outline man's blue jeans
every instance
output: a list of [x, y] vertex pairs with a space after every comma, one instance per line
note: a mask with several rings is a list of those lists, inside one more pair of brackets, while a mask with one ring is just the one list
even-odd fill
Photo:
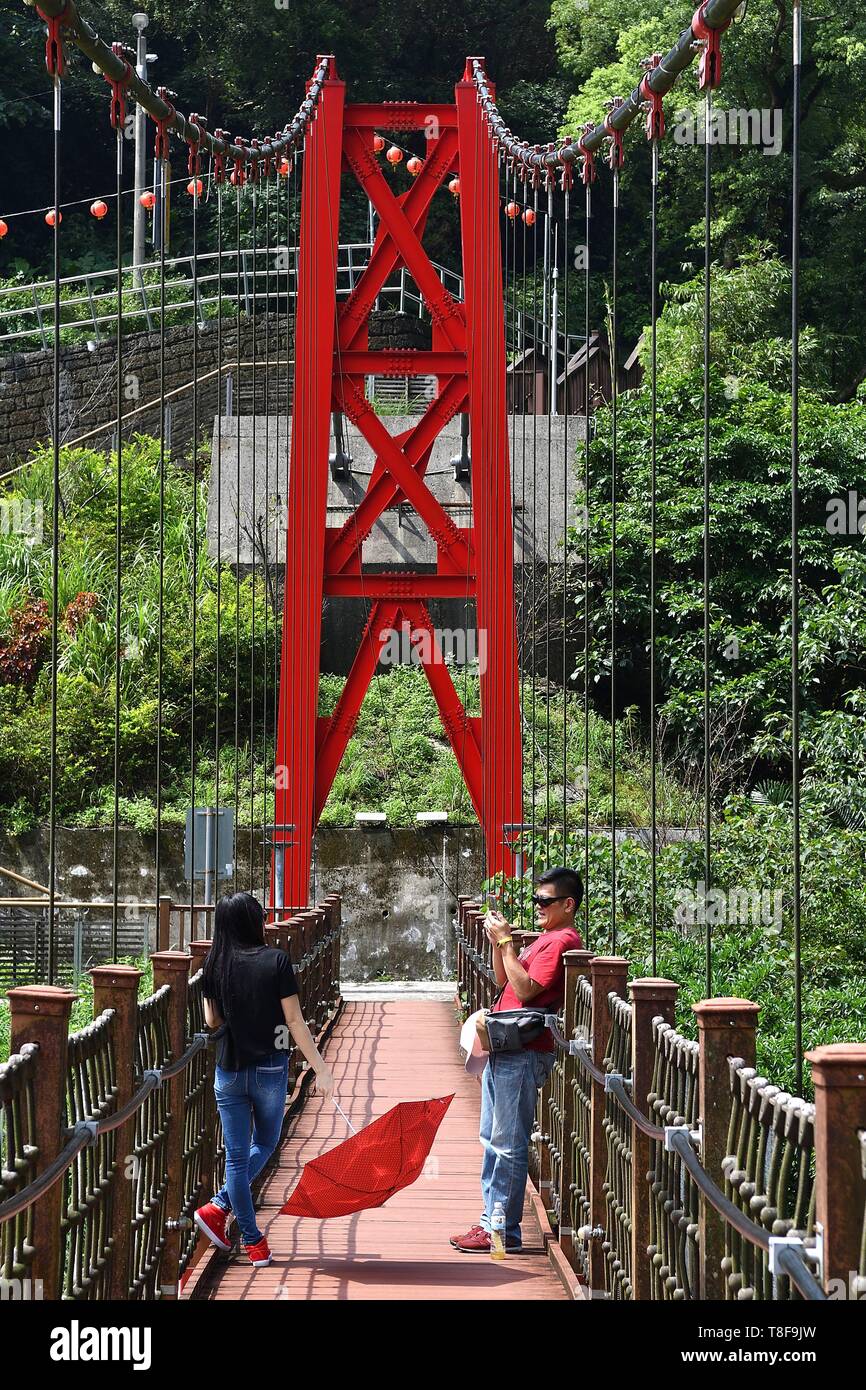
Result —
[[244, 1245], [256, 1244], [263, 1237], [256, 1223], [251, 1191], [251, 1185], [273, 1152], [279, 1140], [287, 1091], [288, 1055], [283, 1050], [238, 1071], [215, 1070], [215, 1095], [222, 1125], [226, 1153], [225, 1184], [212, 1200], [224, 1210], [233, 1210]]
[[502, 1202], [506, 1219], [505, 1239], [508, 1244], [519, 1245], [521, 1240], [520, 1228], [528, 1170], [528, 1145], [534, 1122], [538, 1089], [545, 1084], [554, 1064], [555, 1054], [532, 1050], [492, 1055], [483, 1071], [480, 1133], [483, 1155], [481, 1179], [483, 1208], [480, 1224], [489, 1232], [494, 1208], [497, 1202]]

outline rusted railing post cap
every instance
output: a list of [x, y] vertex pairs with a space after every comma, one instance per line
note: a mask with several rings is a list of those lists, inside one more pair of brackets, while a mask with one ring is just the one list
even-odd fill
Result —
[[155, 969], [159, 968], [167, 972], [175, 971], [179, 974], [188, 973], [190, 962], [192, 958], [188, 952], [166, 950], [152, 953], [150, 959]]
[[806, 1060], [811, 1064], [813, 1080], [816, 1087], [866, 1087], [866, 1043], [839, 1043], [821, 1046], [806, 1053]]
[[756, 1027], [760, 1006], [751, 1001], [736, 997], [717, 997], [699, 1001], [691, 1006], [697, 1018], [697, 1025], [699, 1029], [725, 1030], [737, 1027]]
[[649, 999], [675, 999], [680, 987], [678, 983], [662, 977], [642, 977], [628, 982], [629, 993], [632, 1000]]
[[565, 966], [587, 965], [593, 959], [593, 955], [592, 951], [580, 948], [576, 948], [563, 953], [562, 959]]
[[197, 939], [189, 942], [188, 949], [190, 954], [194, 957], [203, 957], [207, 955], [211, 948], [213, 942], [209, 939]]
[[96, 985], [110, 986], [120, 990], [137, 991], [142, 971], [135, 966], [118, 964], [104, 964], [91, 968], [88, 972]]
[[61, 987], [44, 985], [29, 985], [12, 988], [7, 993], [11, 1014], [37, 1015], [55, 1017], [69, 1017], [74, 1001], [79, 997], [75, 991]]

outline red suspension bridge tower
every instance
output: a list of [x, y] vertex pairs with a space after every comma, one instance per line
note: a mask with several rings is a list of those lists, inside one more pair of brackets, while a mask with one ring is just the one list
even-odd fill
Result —
[[[313, 833], [389, 634], [407, 624], [430, 635], [418, 652], [484, 834], [488, 875], [512, 867], [507, 828], [521, 821], [522, 792], [516, 627], [514, 606], [512, 510], [505, 393], [506, 361], [500, 244], [497, 154], [471, 78], [471, 59], [455, 91], [455, 104], [348, 104], [332, 58], [305, 144], [295, 331], [295, 367], [284, 611], [276, 760], [274, 905], [307, 904]], [[475, 599], [477, 628], [486, 638], [486, 660], [480, 675], [481, 718], [467, 715], [436, 645], [426, 601], [433, 598]], [[323, 597], [369, 600], [369, 618], [340, 699], [331, 717], [317, 715]], [[405, 502], [417, 511], [437, 549], [436, 572], [366, 573], [362, 563], [362, 545], [382, 512]], [[431, 350], [375, 351], [369, 348], [369, 315], [387, 278], [403, 265], [415, 281], [432, 320]], [[474, 524], [459, 527], [424, 483], [433, 443], [448, 421], [461, 411], [469, 412]], [[331, 411], [346, 414], [376, 455], [365, 493], [342, 527], [326, 525]], [[341, 173], [353, 173], [380, 217], [368, 265], [346, 300], [337, 306], [337, 278]], [[458, 178], [465, 299], [460, 303], [446, 290], [421, 244], [432, 198], [456, 170]], [[364, 394], [365, 376], [435, 376], [438, 389], [414, 427], [392, 437]], [[409, 190], [393, 194], [373, 153], [377, 130], [426, 133], [428, 154]]]

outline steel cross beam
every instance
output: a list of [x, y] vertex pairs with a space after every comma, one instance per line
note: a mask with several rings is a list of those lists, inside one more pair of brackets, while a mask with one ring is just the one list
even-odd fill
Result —
[[[297, 904], [308, 901], [312, 835], [358, 719], [363, 700], [390, 635], [406, 631], [417, 661], [427, 675], [442, 722], [485, 834], [488, 873], [512, 868], [504, 827], [521, 819], [521, 760], [506, 753], [520, 747], [511, 506], [505, 394], [505, 353], [496, 162], [471, 83], [460, 83], [455, 105], [434, 107], [436, 131], [420, 173], [399, 197], [390, 190], [371, 148], [373, 131], [430, 129], [429, 107], [407, 103], [344, 105], [344, 90], [333, 69], [322, 88], [318, 118], [308, 131], [303, 179], [281, 683], [278, 707], [276, 822], [296, 825], [293, 843], [285, 851], [285, 900]], [[431, 623], [427, 600], [437, 597], [475, 599], [488, 660], [481, 677], [481, 717], [469, 716], [458, 697]], [[322, 596], [364, 598], [372, 603], [367, 625], [337, 706], [331, 716], [317, 715]], [[413, 276], [432, 318], [432, 349], [385, 352], [368, 349], [369, 315], [387, 278], [402, 265]], [[413, 507], [438, 547], [436, 572], [364, 573], [362, 544], [386, 509], [407, 501]], [[457, 413], [468, 409], [471, 419], [475, 527], [459, 527], [427, 486], [425, 474], [436, 438]], [[331, 409], [341, 411], [367, 439], [376, 460], [365, 493], [342, 527], [327, 527], [328, 446]], [[351, 170], [379, 214], [379, 226], [368, 264], [347, 300], [337, 310], [336, 269], [340, 174]], [[460, 205], [467, 302], [462, 305], [446, 290], [421, 244], [432, 200], [456, 169], [467, 182]], [[364, 379], [371, 374], [436, 377], [436, 394], [417, 423], [393, 437], [364, 395]]]

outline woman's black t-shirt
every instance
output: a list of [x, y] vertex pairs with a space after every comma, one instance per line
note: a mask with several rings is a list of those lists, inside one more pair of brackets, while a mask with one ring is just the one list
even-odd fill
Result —
[[217, 1041], [217, 1065], [224, 1070], [236, 1071], [286, 1048], [285, 1021], [280, 1001], [299, 992], [290, 959], [284, 951], [273, 947], [261, 946], [235, 951], [232, 968], [232, 998], [227, 1007], [218, 997], [212, 1000], [226, 1024], [213, 1035]]

